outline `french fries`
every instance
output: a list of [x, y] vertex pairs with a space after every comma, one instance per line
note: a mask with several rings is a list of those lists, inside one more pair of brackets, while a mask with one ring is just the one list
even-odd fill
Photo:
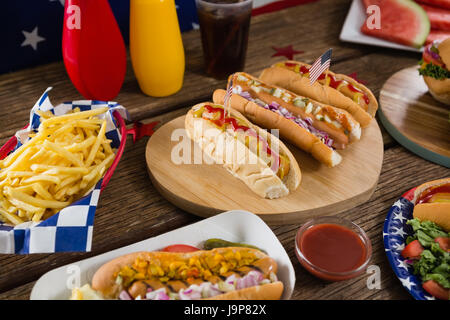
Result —
[[106, 127], [106, 120], [99, 119], [95, 116], [106, 112], [108, 108], [100, 108], [81, 112], [75, 109], [65, 115], [55, 116], [49, 112], [38, 112], [41, 117], [41, 123], [37, 133], [30, 134], [30, 140], [0, 161], [0, 221], [13, 225], [17, 225], [29, 221], [39, 222], [51, 216], [80, 198], [96, 184], [111, 165], [115, 155], [109, 140], [105, 137]]

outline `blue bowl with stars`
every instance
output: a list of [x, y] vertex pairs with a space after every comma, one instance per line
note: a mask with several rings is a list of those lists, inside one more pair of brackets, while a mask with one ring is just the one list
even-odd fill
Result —
[[395, 274], [402, 284], [405, 289], [417, 300], [434, 300], [435, 298], [426, 292], [422, 287], [422, 282], [420, 277], [414, 275], [412, 265], [408, 264], [406, 259], [401, 256], [401, 251], [405, 248], [406, 242], [406, 238], [413, 235], [413, 230], [411, 226], [405, 223], [409, 220], [413, 218], [413, 214], [414, 204], [412, 203], [415, 187], [404, 194], [393, 204], [388, 213], [384, 223], [383, 232], [384, 245], [386, 254], [392, 268]]

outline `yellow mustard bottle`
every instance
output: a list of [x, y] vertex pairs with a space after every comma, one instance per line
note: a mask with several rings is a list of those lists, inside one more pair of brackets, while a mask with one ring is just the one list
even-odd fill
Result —
[[141, 90], [146, 94], [150, 96], [159, 97], [167, 96], [175, 93], [182, 88], [185, 66], [185, 60], [184, 51], [175, 4], [175, 0], [130, 0], [130, 52], [133, 69]]

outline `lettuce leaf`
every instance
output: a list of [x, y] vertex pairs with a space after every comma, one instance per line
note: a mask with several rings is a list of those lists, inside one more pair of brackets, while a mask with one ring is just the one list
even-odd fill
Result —
[[449, 78], [450, 78], [450, 71], [440, 66], [436, 65], [432, 63], [428, 63], [425, 65], [423, 65], [423, 61], [422, 59], [420, 64], [423, 66], [419, 69], [419, 74], [423, 76], [428, 76], [434, 78], [438, 80], [443, 80]]
[[420, 260], [416, 261], [413, 265], [414, 274], [419, 275], [423, 278], [428, 274], [432, 272], [438, 265], [436, 265], [438, 260], [433, 254], [430, 250], [424, 250], [421, 255], [421, 256]]
[[416, 218], [411, 220], [406, 223], [412, 226], [414, 233], [414, 239], [418, 239], [422, 246], [426, 247], [430, 247], [434, 243], [434, 239], [438, 237], [449, 237], [449, 233], [443, 231], [443, 229], [433, 222], [429, 221], [421, 221]]
[[409, 240], [418, 239], [419, 241], [425, 249], [421, 254], [421, 258], [413, 263], [413, 273], [421, 277], [423, 281], [434, 280], [445, 288], [450, 289], [450, 253], [443, 250], [434, 239], [438, 237], [449, 237], [450, 234], [444, 231], [436, 224], [430, 221], [421, 221], [417, 219], [412, 219], [407, 222], [407, 224], [411, 225], [414, 231], [414, 237], [409, 237]]

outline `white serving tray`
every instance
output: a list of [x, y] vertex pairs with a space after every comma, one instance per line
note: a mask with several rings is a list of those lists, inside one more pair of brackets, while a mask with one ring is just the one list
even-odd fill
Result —
[[105, 263], [117, 257], [128, 253], [140, 251], [152, 251], [159, 250], [171, 244], [185, 244], [202, 247], [202, 242], [210, 238], [220, 238], [234, 242], [242, 242], [255, 245], [267, 251], [268, 255], [275, 259], [278, 265], [278, 279], [284, 283], [284, 290], [282, 298], [287, 300], [291, 297], [295, 283], [295, 272], [292, 264], [285, 250], [275, 235], [263, 220], [256, 215], [246, 211], [232, 210], [161, 235], [121, 248], [49, 271], [40, 278], [33, 287], [30, 298], [32, 300], [55, 300], [68, 299], [72, 293], [70, 288], [79, 273], [79, 284], [83, 285], [90, 282], [96, 270]]
[[352, 4], [348, 13], [342, 29], [340, 36], [340, 40], [342, 41], [378, 46], [417, 52], [420, 52], [424, 49], [419, 49], [399, 44], [374, 37], [363, 34], [360, 29], [366, 19], [366, 15], [364, 5], [361, 0], [353, 0]]

